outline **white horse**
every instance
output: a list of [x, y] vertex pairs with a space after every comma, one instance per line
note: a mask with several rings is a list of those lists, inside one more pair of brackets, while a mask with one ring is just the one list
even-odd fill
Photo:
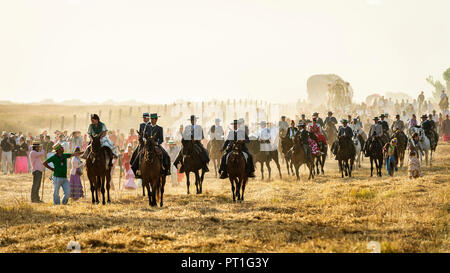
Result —
[[359, 130], [354, 130], [353, 133], [353, 137], [352, 139], [355, 147], [355, 151], [356, 159], [354, 162], [355, 168], [356, 164], [358, 168], [361, 168], [361, 159], [362, 147], [358, 137], [359, 133]]
[[[418, 133], [419, 137], [419, 144], [422, 150], [425, 154], [425, 159], [427, 167], [428, 165], [428, 158], [431, 166], [432, 164], [432, 153], [431, 148], [430, 141], [426, 135], [425, 136], [425, 131], [421, 128], [416, 128], [416, 132]], [[420, 153], [420, 160], [422, 166], [422, 156]]]

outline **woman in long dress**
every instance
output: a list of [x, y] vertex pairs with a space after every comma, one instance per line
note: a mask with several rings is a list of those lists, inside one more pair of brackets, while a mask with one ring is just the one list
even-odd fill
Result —
[[444, 119], [442, 123], [443, 136], [443, 140], [446, 142], [450, 142], [450, 121], [449, 116], [447, 113], [445, 121]]
[[21, 137], [19, 143], [16, 157], [15, 166], [15, 173], [27, 173], [28, 171], [28, 160], [27, 158], [28, 146], [25, 141], [25, 137]]
[[[69, 185], [70, 187], [70, 192], [69, 197], [75, 200], [84, 197], [82, 184], [81, 182], [81, 178], [79, 172], [81, 172], [81, 168], [83, 167], [83, 163], [78, 156], [74, 156], [71, 160], [71, 168]], [[74, 152], [78, 152], [80, 151], [80, 147], [79, 146], [75, 148]]]
[[127, 151], [128, 152], [124, 153], [123, 160], [123, 164], [125, 171], [125, 177], [126, 181], [124, 185], [124, 188], [127, 189], [136, 189], [137, 187], [134, 181], [135, 176], [132, 169], [131, 170], [130, 160], [133, 152], [131, 144], [128, 144]]

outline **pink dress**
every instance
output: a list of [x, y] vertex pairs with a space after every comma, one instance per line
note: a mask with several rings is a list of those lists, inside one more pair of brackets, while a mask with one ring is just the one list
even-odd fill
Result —
[[135, 175], [134, 174], [131, 168], [126, 172], [126, 174], [125, 179], [126, 177], [126, 183], [124, 184], [124, 188], [126, 189], [130, 189], [130, 190], [138, 188], [134, 182]]

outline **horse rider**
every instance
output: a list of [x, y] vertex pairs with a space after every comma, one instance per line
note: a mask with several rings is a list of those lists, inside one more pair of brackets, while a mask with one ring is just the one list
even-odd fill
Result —
[[[317, 140], [317, 142], [322, 142], [325, 146], [326, 148], [327, 143], [326, 139], [323, 133], [322, 128], [320, 124], [318, 124], [318, 119], [315, 117], [313, 117], [312, 122], [313, 123], [309, 125], [309, 131], [313, 133], [315, 136]], [[315, 114], [317, 114], [316, 112]]]
[[[343, 139], [355, 147], [352, 141], [353, 133], [352, 129], [348, 126], [348, 122], [346, 119], [342, 119], [344, 120], [341, 120], [342, 126], [339, 127], [338, 132], [338, 139], [341, 138], [345, 138]], [[336, 140], [332, 147], [333, 154], [337, 155], [337, 144], [339, 141], [340, 140]]]
[[420, 116], [422, 120], [421, 127], [424, 131], [426, 136], [430, 139], [430, 141], [434, 140], [436, 144], [438, 140], [437, 134], [435, 131], [436, 126], [433, 120], [432, 121], [432, 116], [430, 113], [430, 118], [429, 120], [427, 115]]
[[210, 140], [223, 140], [224, 138], [224, 132], [223, 128], [220, 124], [221, 120], [217, 118], [216, 120], [215, 118], [215, 124], [211, 126], [211, 127], [208, 133], [210, 137]]
[[405, 128], [405, 126], [404, 122], [400, 119], [400, 115], [398, 114], [396, 115], [396, 119], [392, 124], [391, 129], [392, 133], [394, 133], [398, 130], [400, 130], [400, 132], [404, 132]]
[[387, 121], [385, 120], [386, 116], [385, 114], [381, 114], [380, 117], [381, 120], [379, 122], [381, 125], [383, 130], [383, 134], [388, 136], [387, 137], [389, 138], [389, 125]]
[[161, 152], [161, 157], [163, 168], [163, 175], [170, 175], [170, 157], [165, 149], [161, 145], [164, 141], [163, 132], [163, 128], [158, 125], [157, 124], [158, 117], [157, 113], [152, 113], [150, 116], [149, 113], [143, 113], [143, 120], [144, 122], [140, 124], [138, 133], [139, 137], [139, 146], [135, 150], [132, 155], [130, 162], [131, 162], [131, 167], [137, 178], [140, 178], [139, 168], [139, 164], [140, 160], [138, 158], [142, 155], [145, 150], [141, 148], [143, 148], [145, 144], [144, 141], [148, 137], [153, 136], [158, 148]]
[[239, 128], [238, 120], [234, 120], [234, 122], [230, 124], [233, 125], [233, 130], [229, 131], [227, 138], [221, 150], [227, 152], [222, 156], [219, 171], [220, 175], [221, 173], [220, 179], [224, 179], [228, 177], [226, 166], [226, 162], [228, 157], [232, 150], [232, 147], [235, 141], [244, 141], [244, 146], [243, 144], [242, 150], [247, 156], [246, 165], [246, 169], [248, 177], [255, 178], [254, 170], [255, 172], [253, 158], [245, 144], [250, 142], [248, 135], [243, 128]]
[[266, 121], [261, 121], [259, 125], [261, 126], [261, 128], [258, 133], [258, 138], [261, 145], [261, 147], [260, 151], [264, 151], [267, 152], [271, 151], [271, 133], [270, 129], [265, 126], [267, 125]]
[[109, 167], [113, 167], [113, 157], [114, 159], [118, 158], [117, 152], [113, 142], [108, 138], [107, 133], [107, 129], [104, 123], [100, 121], [99, 115], [95, 114], [91, 114], [91, 123], [88, 129], [87, 134], [90, 138], [90, 142], [83, 154], [80, 158], [87, 159], [91, 151], [91, 146], [93, 138], [100, 136], [100, 142], [102, 147], [106, 147], [106, 150], [109, 155], [110, 160], [109, 161]]
[[353, 120], [352, 124], [350, 126], [352, 130], [356, 134], [361, 145], [361, 147], [364, 147], [365, 141], [363, 136], [363, 132], [361, 123], [357, 117], [356, 116]]
[[[209, 169], [207, 165], [210, 161], [208, 153], [201, 142], [204, 138], [204, 135], [202, 127], [196, 123], [197, 119], [199, 118], [192, 114], [189, 120], [190, 120], [191, 124], [186, 126], [183, 132], [183, 137], [182, 142], [183, 146], [189, 141], [192, 141], [194, 145], [194, 150], [198, 149], [198, 153], [201, 160], [203, 164], [202, 170], [205, 172], [209, 172]], [[173, 164], [177, 167], [178, 163], [182, 163], [180, 168], [179, 173], [184, 173], [184, 163], [182, 159], [183, 152], [183, 148], [182, 148], [179, 153], [174, 163]]]
[[249, 129], [247, 125], [245, 125], [245, 120], [242, 118], [241, 118], [238, 120], [238, 124], [239, 128], [243, 128], [244, 129], [246, 134], [249, 135]]
[[305, 124], [306, 127], [307, 121], [305, 114], [301, 114], [301, 118], [300, 121], [304, 124]]
[[291, 140], [293, 140], [294, 137], [298, 130], [295, 126], [295, 121], [293, 120], [291, 120], [291, 126], [288, 128], [286, 133], [285, 138], [287, 138]]
[[280, 131], [287, 130], [289, 126], [288, 122], [286, 120], [286, 116], [281, 116], [281, 120], [278, 122], [278, 126]]
[[[310, 149], [308, 138], [309, 140], [309, 132], [305, 129], [306, 125], [301, 121], [300, 120], [297, 126], [298, 128], [294, 137], [294, 138], [298, 136], [299, 137], [306, 156], [307, 161], [313, 160], [312, 159], [312, 154], [311, 147]], [[295, 149], [295, 144], [288, 152], [286, 155], [287, 158], [290, 158], [294, 149]]]
[[314, 112], [312, 116], [314, 120], [315, 117], [317, 121], [318, 126], [319, 124], [322, 129], [324, 126], [324, 121], [319, 117], [319, 113], [315, 112], [315, 114]]
[[337, 119], [333, 116], [333, 112], [329, 111], [328, 114], [328, 116], [326, 117], [324, 122], [325, 126], [328, 126], [328, 124], [337, 125], [338, 123]]
[[374, 120], [374, 123], [371, 127], [369, 131], [369, 135], [366, 148], [367, 147], [373, 142], [371, 141], [377, 141], [379, 142], [381, 147], [383, 147], [385, 142], [383, 139], [383, 130], [382, 126], [379, 122], [379, 118], [377, 117], [376, 117], [372, 120]]

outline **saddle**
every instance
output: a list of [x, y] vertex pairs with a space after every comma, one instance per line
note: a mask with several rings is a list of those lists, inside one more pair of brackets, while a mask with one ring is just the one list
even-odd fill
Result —
[[[241, 152], [244, 156], [246, 164], [248, 159], [248, 154], [244, 152]], [[231, 152], [226, 155], [226, 160], [225, 162], [227, 165], [228, 161], [229, 156], [233, 153]]]

